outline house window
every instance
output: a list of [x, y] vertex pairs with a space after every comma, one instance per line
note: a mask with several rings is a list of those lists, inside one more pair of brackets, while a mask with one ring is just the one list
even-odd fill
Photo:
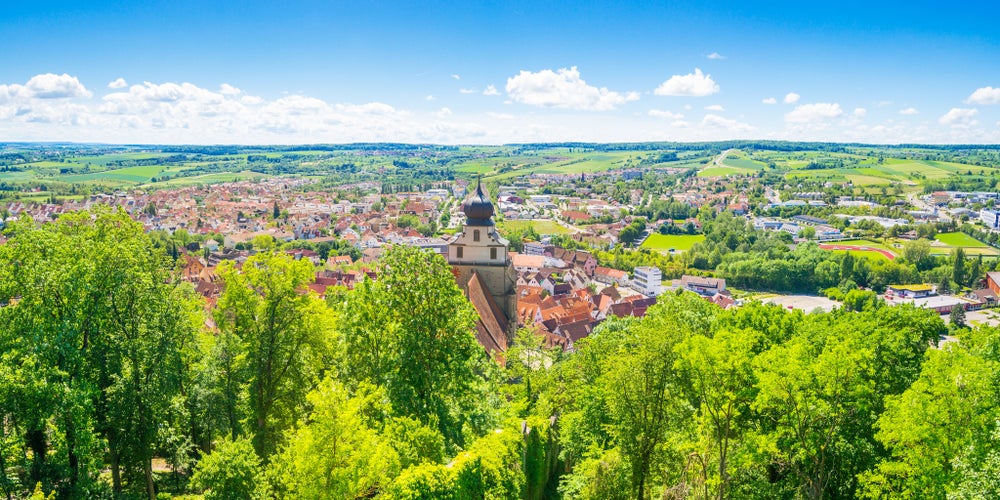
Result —
[[473, 234], [473, 238], [475, 242], [479, 242], [480, 240], [480, 230], [476, 229], [478, 230], [474, 230]]
[[457, 258], [463, 258], [463, 247], [456, 247], [456, 254]]
[[491, 247], [493, 248], [490, 248], [490, 259], [492, 260], [496, 260], [497, 258], [497, 250], [495, 247]]

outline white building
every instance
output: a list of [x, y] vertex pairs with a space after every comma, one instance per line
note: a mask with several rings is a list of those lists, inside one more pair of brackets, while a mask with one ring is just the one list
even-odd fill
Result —
[[540, 256], [544, 255], [545, 245], [538, 242], [526, 242], [523, 249], [526, 255]]
[[632, 283], [632, 288], [644, 295], [651, 296], [655, 296], [661, 293], [662, 289], [662, 274], [659, 268], [653, 267], [647, 267], [643, 266], [634, 268]]
[[1000, 229], [1000, 210], [987, 209], [983, 208], [980, 213], [980, 219], [988, 228], [993, 229]]

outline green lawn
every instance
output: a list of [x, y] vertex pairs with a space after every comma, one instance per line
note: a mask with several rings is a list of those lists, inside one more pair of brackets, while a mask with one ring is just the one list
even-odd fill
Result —
[[950, 233], [940, 233], [935, 236], [936, 240], [953, 247], [978, 248], [985, 248], [989, 246], [964, 233], [960, 232], [952, 232]]
[[852, 256], [857, 257], [865, 257], [871, 260], [877, 260], [888, 261], [889, 259], [883, 254], [877, 251], [871, 250], [834, 250], [831, 252], [841, 254], [849, 252]]
[[684, 251], [688, 250], [695, 244], [705, 240], [704, 235], [664, 235], [657, 233], [653, 233], [643, 242], [642, 247], [648, 248], [665, 253], [672, 249], [675, 251]]
[[510, 220], [501, 222], [501, 228], [511, 231], [519, 231], [531, 226], [538, 235], [553, 234], [557, 235], [571, 233], [568, 229], [554, 221], [550, 220]]

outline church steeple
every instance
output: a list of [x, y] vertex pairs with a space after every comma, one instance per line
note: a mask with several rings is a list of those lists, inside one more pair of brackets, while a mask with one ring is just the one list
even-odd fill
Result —
[[466, 225], [471, 226], [493, 226], [492, 216], [494, 215], [494, 208], [489, 197], [482, 189], [480, 176], [477, 182], [476, 192], [462, 204], [462, 209], [467, 218]]
[[496, 231], [492, 218], [495, 212], [488, 195], [483, 189], [480, 177], [474, 193], [461, 205], [466, 218], [463, 229], [449, 245], [448, 260], [455, 274], [456, 282], [470, 300], [480, 316], [477, 326], [477, 338], [488, 351], [504, 351], [513, 340], [513, 333], [518, 327], [517, 311], [516, 276], [509, 254], [509, 242]]

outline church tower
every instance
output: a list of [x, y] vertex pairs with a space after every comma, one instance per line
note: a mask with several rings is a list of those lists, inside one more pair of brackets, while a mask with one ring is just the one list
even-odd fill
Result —
[[457, 283], [479, 313], [480, 319], [477, 323], [477, 337], [487, 350], [498, 353], [504, 352], [511, 343], [517, 327], [517, 313], [516, 274], [508, 252], [510, 243], [499, 235], [493, 222], [494, 208], [489, 198], [482, 189], [481, 182], [477, 182], [476, 192], [462, 204], [462, 209], [466, 217], [466, 222], [461, 233], [448, 246], [448, 260], [453, 269]]

